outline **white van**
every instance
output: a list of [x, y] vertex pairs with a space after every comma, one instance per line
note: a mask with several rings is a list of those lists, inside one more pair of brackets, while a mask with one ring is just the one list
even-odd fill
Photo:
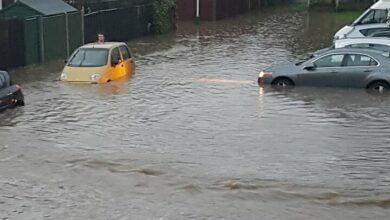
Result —
[[376, 34], [374, 33], [390, 31], [390, 0], [380, 0], [375, 3], [350, 25], [346, 25], [335, 34], [334, 39], [352, 38], [361, 37], [373, 36]]

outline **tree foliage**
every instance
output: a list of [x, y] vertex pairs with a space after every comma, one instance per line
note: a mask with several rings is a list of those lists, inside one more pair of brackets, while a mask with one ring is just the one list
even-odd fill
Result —
[[153, 3], [153, 29], [154, 33], [161, 34], [166, 33], [174, 29], [175, 27], [175, 16], [176, 0], [154, 0]]

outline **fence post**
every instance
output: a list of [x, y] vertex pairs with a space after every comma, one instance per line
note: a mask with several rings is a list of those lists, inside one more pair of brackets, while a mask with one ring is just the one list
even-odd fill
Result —
[[217, 0], [213, 0], [212, 3], [212, 20], [214, 20], [214, 22], [217, 18]]
[[80, 11], [81, 21], [81, 27], [82, 41], [82, 45], [86, 44], [85, 43], [85, 33], [84, 18], [84, 14], [83, 10]]
[[39, 39], [40, 51], [40, 63], [43, 63], [45, 60], [45, 53], [44, 36], [44, 32], [43, 21], [43, 17], [41, 16], [39, 16], [37, 20], [38, 24]]
[[65, 27], [66, 31], [65, 29], [66, 33], [66, 56], [69, 57], [70, 49], [69, 34], [69, 26], [68, 13], [66, 12], [64, 13], [65, 17]]
[[200, 0], [196, 0], [196, 20], [200, 20]]

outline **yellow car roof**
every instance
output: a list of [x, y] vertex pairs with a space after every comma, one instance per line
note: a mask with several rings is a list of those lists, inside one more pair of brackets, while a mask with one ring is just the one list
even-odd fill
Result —
[[82, 46], [79, 48], [104, 48], [108, 49], [118, 46], [122, 45], [126, 45], [126, 43], [122, 42], [105, 42], [103, 43], [90, 43]]

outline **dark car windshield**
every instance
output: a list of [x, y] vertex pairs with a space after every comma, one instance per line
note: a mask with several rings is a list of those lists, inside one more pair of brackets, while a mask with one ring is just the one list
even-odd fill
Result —
[[3, 89], [8, 87], [9, 85], [9, 77], [7, 73], [2, 71], [0, 71], [0, 89]]
[[68, 63], [68, 66], [79, 67], [97, 67], [106, 65], [108, 60], [108, 54], [109, 50], [108, 49], [98, 48], [81, 48], [74, 52], [74, 53], [71, 57]]

